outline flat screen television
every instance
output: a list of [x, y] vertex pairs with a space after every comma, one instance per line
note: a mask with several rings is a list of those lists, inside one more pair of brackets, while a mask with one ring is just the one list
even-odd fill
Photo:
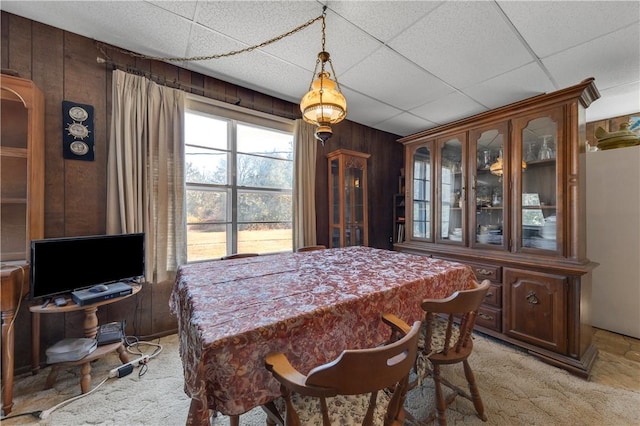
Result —
[[31, 300], [47, 298], [100, 284], [107, 284], [118, 281], [131, 282], [143, 276], [145, 267], [145, 233], [132, 233], [127, 234], [53, 238], [37, 240], [32, 240], [30, 246], [30, 296]]

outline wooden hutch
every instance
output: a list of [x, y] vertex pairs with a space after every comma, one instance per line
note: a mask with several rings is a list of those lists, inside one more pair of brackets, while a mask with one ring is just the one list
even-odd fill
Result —
[[477, 318], [477, 330], [520, 347], [548, 363], [565, 369], [587, 379], [598, 351], [593, 344], [590, 321], [591, 271], [596, 265], [586, 257], [585, 170], [585, 109], [600, 96], [592, 77], [574, 86], [548, 94], [540, 95], [445, 125], [399, 139], [405, 147], [405, 240], [394, 244], [395, 250], [463, 262], [473, 266], [478, 279], [491, 279], [492, 286]]

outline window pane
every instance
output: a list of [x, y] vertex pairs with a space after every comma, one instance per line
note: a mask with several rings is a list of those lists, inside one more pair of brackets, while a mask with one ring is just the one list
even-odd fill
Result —
[[232, 110], [220, 105], [212, 105], [190, 100], [189, 110], [185, 115], [185, 176], [186, 182], [187, 252], [189, 262], [217, 258], [236, 252], [269, 253], [291, 251], [293, 246], [292, 220], [293, 144], [293, 124]]
[[292, 221], [292, 197], [291, 193], [275, 193], [253, 192], [238, 192], [238, 221], [243, 222], [267, 222]]
[[275, 252], [292, 251], [292, 226], [290, 222], [284, 222], [282, 223], [254, 224], [243, 224], [238, 226], [239, 230], [238, 235], [238, 252], [244, 252], [271, 253]]
[[187, 190], [186, 194], [187, 198], [187, 224], [201, 223], [222, 222], [227, 222], [227, 196], [226, 192], [220, 191], [209, 191]]
[[185, 149], [185, 176], [186, 182], [192, 183], [227, 184], [227, 178], [228, 174], [227, 169], [227, 152], [215, 150], [198, 148], [187, 146]]
[[292, 160], [293, 146], [293, 135], [273, 130], [240, 124], [237, 125], [237, 148], [238, 152], [253, 154], [260, 154], [272, 157]]
[[228, 149], [227, 135], [228, 121], [218, 119], [195, 112], [185, 112], [185, 143], [188, 145], [197, 145], [203, 147], [216, 148], [225, 150]]
[[217, 258], [226, 255], [227, 249], [226, 250], [227, 240], [226, 225], [222, 224], [192, 224], [187, 226], [187, 257], [189, 261], [196, 261]]
[[237, 181], [239, 186], [287, 189], [292, 189], [293, 171], [293, 162], [257, 156], [238, 154], [237, 159], [238, 164]]

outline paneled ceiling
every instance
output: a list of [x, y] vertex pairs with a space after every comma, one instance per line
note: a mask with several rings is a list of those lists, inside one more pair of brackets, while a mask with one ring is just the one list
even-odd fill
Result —
[[[602, 96], [587, 109], [587, 121], [640, 112], [640, 1], [221, 1], [2, 1], [0, 5], [2, 10], [145, 55], [180, 58], [221, 54], [255, 45], [285, 33], [320, 15], [326, 4], [326, 49], [331, 55], [338, 79], [348, 103], [348, 120], [402, 136], [482, 112], [539, 94], [565, 88], [592, 76]], [[317, 21], [303, 30], [254, 51], [220, 59], [175, 63], [182, 67], [296, 103], [308, 89], [318, 53], [321, 49], [321, 22]]]

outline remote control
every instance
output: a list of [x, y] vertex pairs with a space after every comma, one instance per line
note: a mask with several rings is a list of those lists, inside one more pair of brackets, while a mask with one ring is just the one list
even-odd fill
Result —
[[56, 297], [54, 300], [55, 305], [59, 307], [64, 306], [68, 303], [64, 297]]

